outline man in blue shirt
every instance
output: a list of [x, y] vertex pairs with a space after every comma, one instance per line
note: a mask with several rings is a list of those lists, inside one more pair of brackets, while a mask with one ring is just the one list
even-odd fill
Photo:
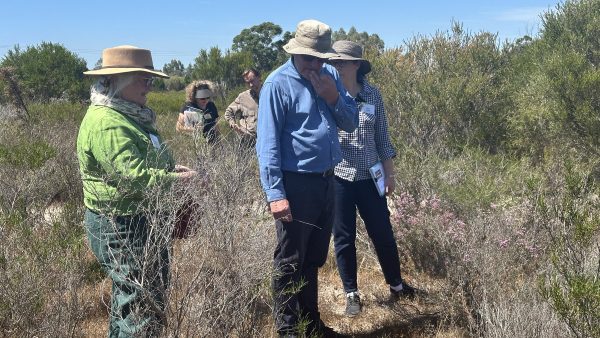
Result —
[[351, 133], [358, 124], [358, 109], [352, 97], [346, 92], [335, 68], [324, 63], [326, 59], [336, 55], [331, 46], [331, 28], [325, 24], [315, 20], [306, 20], [299, 23], [294, 37], [283, 49], [292, 56], [290, 60], [276, 70], [266, 79], [260, 92], [256, 148], [258, 157], [261, 182], [271, 211], [275, 219], [278, 243], [274, 255], [275, 274], [273, 278], [274, 308], [277, 330], [281, 336], [294, 336], [300, 334], [297, 329], [301, 318], [308, 319], [306, 336], [312, 334], [334, 336], [334, 332], [321, 322], [318, 307], [318, 270], [326, 261], [333, 219], [333, 169], [342, 159], [337, 132], [338, 128]]

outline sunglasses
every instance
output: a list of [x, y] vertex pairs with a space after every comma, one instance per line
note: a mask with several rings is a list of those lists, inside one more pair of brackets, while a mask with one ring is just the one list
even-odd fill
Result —
[[310, 55], [299, 54], [299, 55], [303, 60], [304, 62], [311, 63], [316, 60], [316, 61], [320, 63], [323, 63], [327, 60], [325, 59]]
[[210, 99], [207, 97], [203, 98], [197, 98], [198, 100], [202, 100], [202, 101]]
[[353, 61], [347, 60], [329, 60], [328, 63], [334, 66], [343, 66], [352, 62]]

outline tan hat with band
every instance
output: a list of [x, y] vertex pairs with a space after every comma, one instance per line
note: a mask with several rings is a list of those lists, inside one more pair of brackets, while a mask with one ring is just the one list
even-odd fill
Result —
[[296, 54], [309, 55], [324, 59], [326, 59], [337, 55], [335, 51], [331, 48], [331, 30], [329, 26], [319, 21], [310, 19], [308, 20], [304, 20], [298, 23], [294, 38], [290, 39], [289, 42], [282, 47], [288, 54]]
[[83, 74], [94, 76], [109, 75], [134, 72], [141, 72], [151, 74], [159, 77], [168, 78], [168, 75], [160, 71], [154, 69], [150, 50], [140, 48], [128, 45], [123, 45], [110, 48], [104, 49], [102, 55], [102, 67], [99, 69], [87, 71]]

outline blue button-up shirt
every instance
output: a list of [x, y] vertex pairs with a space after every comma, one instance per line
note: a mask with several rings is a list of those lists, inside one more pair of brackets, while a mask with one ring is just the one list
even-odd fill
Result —
[[332, 66], [324, 64], [320, 73], [328, 75], [335, 80], [340, 96], [335, 106], [328, 105], [325, 100], [317, 95], [309, 80], [301, 76], [291, 59], [269, 75], [262, 87], [260, 95], [256, 145], [261, 183], [268, 202], [285, 199], [286, 197], [282, 179], [282, 171], [288, 171], [304, 173], [321, 173], [333, 168], [342, 159], [337, 131], [338, 127], [348, 132], [352, 132], [358, 124], [358, 111], [355, 101], [345, 90], [337, 72]]

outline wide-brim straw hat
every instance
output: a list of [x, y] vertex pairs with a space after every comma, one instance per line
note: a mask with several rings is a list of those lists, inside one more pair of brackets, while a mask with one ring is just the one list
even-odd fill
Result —
[[369, 61], [363, 58], [363, 48], [359, 44], [352, 41], [345, 40], [341, 40], [335, 42], [332, 47], [338, 55], [329, 58], [329, 60], [342, 60], [361, 61], [361, 64], [358, 70], [358, 73], [365, 74], [369, 73], [371, 70], [371, 65]]
[[136, 72], [141, 72], [164, 78], [168, 78], [168, 75], [160, 71], [154, 69], [152, 58], [150, 50], [128, 45], [124, 45], [103, 49], [102, 58], [102, 68], [84, 72], [85, 75], [97, 76]]
[[331, 29], [328, 25], [316, 20], [309, 19], [299, 22], [296, 29], [295, 35], [283, 48], [288, 54], [296, 54], [309, 55], [324, 59], [327, 59], [336, 55], [335, 51], [331, 47]]

